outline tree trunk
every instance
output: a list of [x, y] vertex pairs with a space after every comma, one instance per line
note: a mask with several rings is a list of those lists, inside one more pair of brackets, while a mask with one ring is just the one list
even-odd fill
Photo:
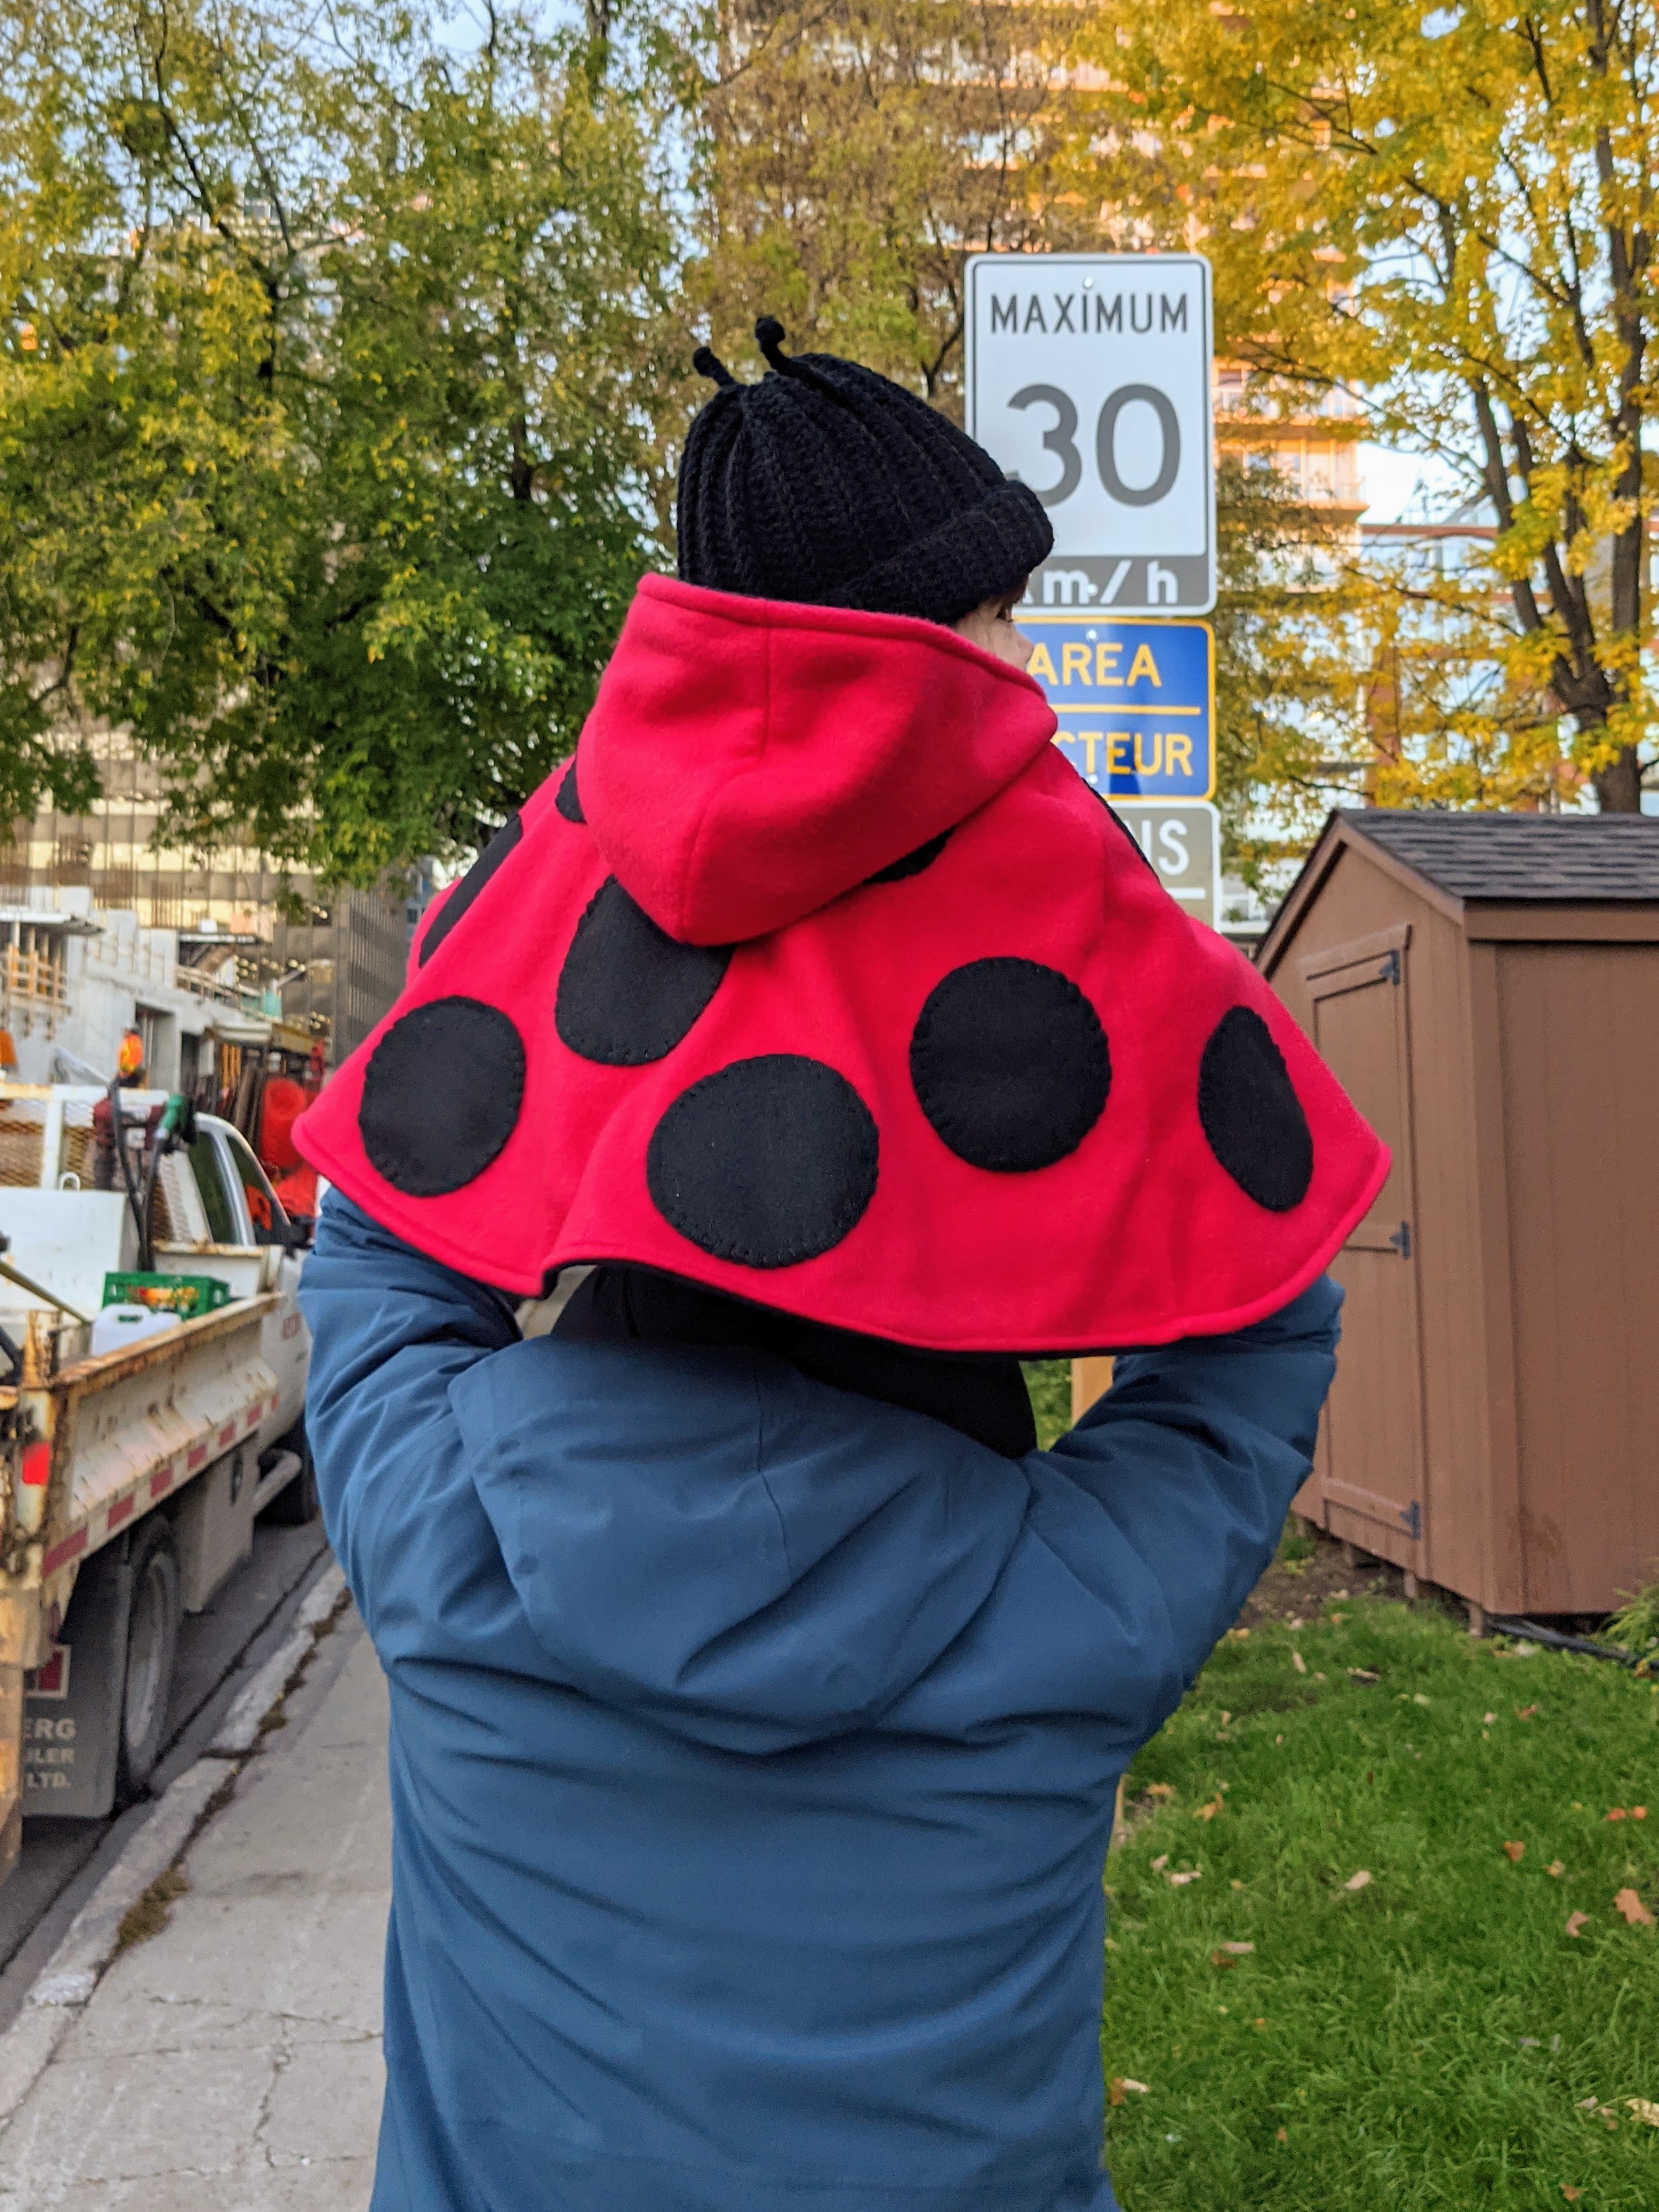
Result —
[[1610, 765], [1592, 777], [1601, 811], [1613, 813], [1638, 813], [1641, 810], [1641, 772], [1635, 747], [1626, 747]]

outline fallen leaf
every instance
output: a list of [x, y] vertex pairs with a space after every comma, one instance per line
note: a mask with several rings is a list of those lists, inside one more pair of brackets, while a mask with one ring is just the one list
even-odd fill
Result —
[[1293, 1646], [1291, 1650], [1291, 1661], [1294, 1669], [1298, 1674], [1305, 1675], [1308, 1671], [1306, 1662], [1299, 1650]]
[[1178, 1794], [1175, 1785], [1163, 1782], [1157, 1782], [1147, 1784], [1141, 1795], [1159, 1802], [1172, 1800]]
[[1251, 2023], [1254, 2027], [1259, 2030], [1265, 2030], [1267, 2024], [1266, 2016], [1255, 2018]]
[[1636, 2097], [1629, 2097], [1624, 2101], [1638, 2119], [1650, 2125], [1659, 2129], [1659, 2102]]
[[1419, 1692], [1414, 1694], [1413, 1701], [1420, 1706], [1426, 1707], [1431, 1706], [1431, 1701], [1428, 1695]]
[[1497, 1717], [1496, 1713], [1489, 1711], [1483, 1716], [1483, 1724], [1488, 1727], [1495, 1723]]
[[1243, 1881], [1238, 1878], [1232, 1878], [1231, 1887], [1236, 1891], [1243, 1891], [1245, 1887]]
[[1366, 1683], [1375, 1683], [1380, 1680], [1380, 1674], [1376, 1672], [1361, 1668], [1352, 1668], [1348, 1670], [1352, 1679]]
[[1582, 2196], [1582, 2190], [1564, 2183], [1561, 2186], [1561, 2192], [1565, 2199], [1570, 2203], [1578, 2201]]
[[1292, 1631], [1297, 1631], [1305, 1627], [1305, 1620], [1299, 1616], [1291, 1618], [1287, 1623], [1287, 1626]]
[[1141, 2081], [1130, 2077], [1119, 2077], [1119, 2085], [1121, 2090], [1126, 2093], [1143, 2095], [1150, 2094], [1150, 2086]]
[[1194, 1869], [1189, 1871], [1176, 1871], [1170, 1873], [1166, 1878], [1170, 1885], [1176, 1887], [1184, 1887], [1200, 1878], [1201, 1869]]
[[1249, 1638], [1251, 1631], [1247, 1627], [1237, 1627], [1226, 1632], [1230, 1640], [1243, 1640]]
[[1322, 1670], [1316, 1670], [1313, 1678], [1316, 1681], [1323, 1681], [1327, 1680], [1327, 1674]]
[[1274, 1741], [1276, 1747], [1283, 1747], [1285, 1740], [1284, 1736], [1282, 1733], [1275, 1735]]
[[1348, 1599], [1351, 1594], [1346, 1588], [1338, 1589], [1332, 1594], [1332, 1601], [1340, 1601]]
[[1161, 1872], [1168, 1866], [1170, 1854], [1164, 1853], [1152, 1862], [1152, 1871]]
[[1333, 1611], [1328, 1613], [1328, 1618], [1333, 1624], [1340, 1624], [1345, 1621], [1346, 1617], [1346, 1613], [1340, 1612]]
[[1281, 2125], [1276, 2131], [1276, 2140], [1281, 2143], [1288, 2142], [1288, 2131], [1285, 2126]]
[[1210, 1954], [1210, 1962], [1213, 1969], [1220, 1972], [1235, 1968], [1238, 1962], [1237, 1959], [1227, 1954], [1224, 1949], [1218, 1947]]
[[1589, 1923], [1590, 1916], [1581, 1911], [1576, 1911], [1570, 1915], [1566, 1923], [1565, 1932], [1569, 1937], [1576, 1938], [1580, 1936], [1583, 1927]]
[[1526, 1846], [1523, 1841], [1505, 1841], [1501, 1847], [1511, 1863], [1518, 1863], [1523, 1856]]
[[1219, 1949], [1235, 1957], [1252, 1956], [1255, 1949], [1255, 1942], [1247, 1941], [1224, 1942], [1218, 1946]]
[[1535, 1704], [1523, 1707], [1515, 1708], [1516, 1720], [1527, 1721], [1535, 1717], [1539, 1710]]
[[1565, 1867], [1562, 1862], [1557, 1860], [1553, 1862], [1546, 1870], [1550, 1876], [1559, 1879], [1565, 1873]]
[[1647, 1809], [1644, 1806], [1635, 1806], [1631, 1808], [1631, 1818], [1637, 1820], [1644, 1820], [1648, 1817]]
[[1615, 1908], [1631, 1926], [1654, 1927], [1656, 1923], [1654, 1916], [1644, 1904], [1639, 1895], [1634, 1889], [1627, 1887], [1618, 1892], [1613, 1901]]
[[1609, 1822], [1622, 1822], [1628, 1817], [1626, 1808], [1613, 1808], [1607, 1814], [1606, 1820]]
[[1232, 1717], [1231, 1712], [1224, 1709], [1220, 1716], [1220, 1725], [1224, 1728], [1230, 1723]]
[[1194, 1817], [1207, 1822], [1212, 1820], [1218, 1814], [1225, 1810], [1224, 1801], [1218, 1793], [1214, 1798], [1194, 1810]]
[[1343, 1885], [1346, 1891], [1352, 1893], [1359, 1891], [1370, 1885], [1373, 1878], [1370, 1871], [1362, 1869], [1355, 1872]]

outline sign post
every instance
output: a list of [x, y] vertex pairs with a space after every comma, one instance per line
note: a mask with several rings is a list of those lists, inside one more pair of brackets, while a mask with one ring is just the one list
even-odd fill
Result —
[[967, 428], [1007, 472], [1030, 485], [1048, 512], [1056, 536], [1053, 554], [1034, 574], [1016, 621], [1036, 646], [1030, 672], [1043, 685], [1060, 722], [1055, 742], [1085, 779], [1117, 809], [1172, 894], [1201, 921], [1219, 927], [1220, 872], [1215, 777], [1213, 635], [1199, 617], [1213, 608], [1216, 595], [1210, 269], [1200, 255], [983, 254], [968, 262]]
[[1214, 487], [1212, 453], [1210, 270], [1200, 255], [988, 254], [968, 261], [967, 428], [1000, 464], [1037, 493], [1055, 530], [1054, 551], [1031, 580], [1031, 605], [1167, 617], [1208, 612], [1215, 600]]

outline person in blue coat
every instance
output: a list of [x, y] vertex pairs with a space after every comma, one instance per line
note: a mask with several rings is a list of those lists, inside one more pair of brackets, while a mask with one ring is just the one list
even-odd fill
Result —
[[1103, 1869], [1119, 1777], [1175, 1707], [1264, 1568], [1310, 1459], [1337, 1340], [1340, 1293], [1327, 1279], [1254, 1328], [1121, 1358], [1110, 1391], [1054, 1449], [1010, 1457], [929, 1414], [828, 1382], [744, 1337], [748, 1315], [707, 1296], [641, 1336], [625, 1298], [588, 1299], [572, 1331], [521, 1340], [511, 1302], [416, 1254], [331, 1193], [302, 1284], [313, 1340], [309, 1417], [328, 1528], [390, 1683], [394, 1863], [386, 1992], [387, 2088], [373, 2212], [1110, 2212], [1102, 2151]]
[[[773, 375], [720, 391], [689, 439], [679, 522], [691, 581], [644, 589], [569, 773], [532, 798], [422, 927], [404, 995], [298, 1127], [301, 1147], [331, 1182], [301, 1292], [313, 1339], [307, 1417], [329, 1532], [389, 1682], [393, 1865], [384, 2015], [387, 2082], [373, 2212], [1112, 2212], [1103, 2145], [1103, 1866], [1119, 1779], [1182, 1697], [1265, 1566], [1310, 1457], [1336, 1346], [1340, 1294], [1322, 1273], [1387, 1160], [1258, 976], [1169, 902], [1129, 839], [1059, 758], [1009, 611], [1051, 536], [1037, 501], [921, 402], [848, 363], [783, 356], [763, 324]], [[1038, 1449], [1019, 1352], [1121, 1350], [1110, 1392], [1053, 1449]]]

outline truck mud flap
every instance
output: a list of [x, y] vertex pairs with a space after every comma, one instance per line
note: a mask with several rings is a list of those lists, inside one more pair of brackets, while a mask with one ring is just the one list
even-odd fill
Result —
[[98, 1818], [111, 1812], [114, 1799], [132, 1579], [125, 1541], [103, 1550], [82, 1571], [58, 1638], [46, 1664], [26, 1679], [22, 1735], [24, 1815]]

